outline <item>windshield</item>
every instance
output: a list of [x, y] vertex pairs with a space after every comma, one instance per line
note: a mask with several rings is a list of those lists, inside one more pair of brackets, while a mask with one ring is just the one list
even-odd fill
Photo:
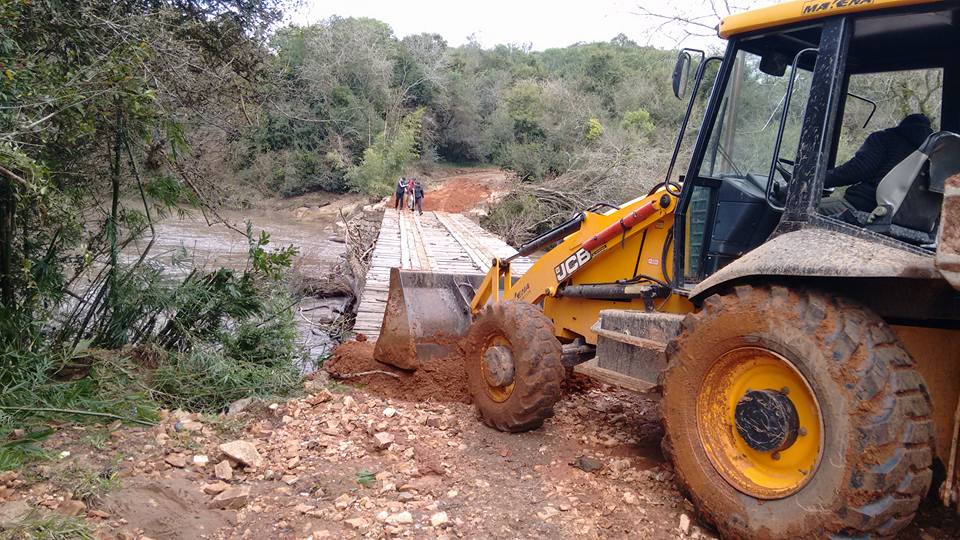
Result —
[[[741, 49], [738, 53], [715, 120], [705, 158], [701, 166], [700, 176], [718, 178], [733, 176], [743, 178], [749, 175], [761, 178], [764, 183], [770, 169], [778, 129], [784, 107], [784, 100], [790, 73], [790, 68], [781, 76], [769, 75], [760, 70], [761, 57]], [[811, 73], [801, 69], [797, 75], [779, 157], [794, 161], [798, 145], [800, 129], [808, 95]]]

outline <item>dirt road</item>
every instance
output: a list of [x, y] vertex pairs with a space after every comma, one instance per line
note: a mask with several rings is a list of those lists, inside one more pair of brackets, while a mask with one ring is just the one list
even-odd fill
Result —
[[[577, 378], [568, 382], [556, 414], [542, 429], [522, 434], [506, 434], [489, 429], [477, 421], [472, 406], [462, 403], [457, 384], [435, 386], [436, 395], [419, 395], [420, 402], [391, 398], [404, 381], [378, 372], [352, 380], [357, 388], [318, 379], [307, 383], [307, 396], [283, 403], [254, 403], [238, 414], [208, 418], [176, 411], [155, 428], [67, 427], [44, 446], [56, 459], [0, 478], [0, 500], [21, 500], [56, 511], [81, 513], [106, 538], [132, 539], [269, 538], [289, 539], [414, 537], [420, 538], [713, 538], [713, 534], [696, 520], [693, 509], [674, 486], [672, 472], [659, 453], [658, 396], [632, 394]], [[951, 538], [960, 531], [951, 513], [929, 506], [904, 538]], [[69, 495], [83, 477], [116, 478], [116, 483], [79, 506]], [[263, 462], [248, 467], [225, 454], [220, 445], [232, 441], [250, 442]], [[429, 376], [420, 383], [429, 390], [432, 384]]]

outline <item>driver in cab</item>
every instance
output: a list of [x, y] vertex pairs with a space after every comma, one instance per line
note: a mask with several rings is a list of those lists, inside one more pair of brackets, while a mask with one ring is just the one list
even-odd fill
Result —
[[846, 206], [865, 212], [872, 212], [877, 206], [876, 195], [877, 187], [882, 179], [897, 165], [920, 147], [932, 133], [931, 121], [926, 115], [917, 113], [906, 116], [896, 127], [874, 132], [868, 136], [853, 158], [827, 172], [824, 188], [833, 188], [849, 186], [841, 200], [824, 201], [820, 210], [827, 214], [834, 214], [842, 212]]

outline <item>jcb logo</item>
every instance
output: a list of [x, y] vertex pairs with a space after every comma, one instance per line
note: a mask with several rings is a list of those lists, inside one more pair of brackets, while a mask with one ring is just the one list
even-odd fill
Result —
[[558, 283], [562, 282], [579, 269], [584, 264], [591, 260], [592, 256], [591, 253], [581, 248], [580, 250], [566, 259], [560, 264], [555, 267], [555, 272]]

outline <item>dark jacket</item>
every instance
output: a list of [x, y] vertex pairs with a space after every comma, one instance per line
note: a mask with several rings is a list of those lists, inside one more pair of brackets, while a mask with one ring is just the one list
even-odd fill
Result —
[[844, 195], [845, 200], [860, 211], [871, 212], [877, 207], [876, 196], [877, 186], [887, 173], [903, 160], [919, 148], [932, 131], [930, 120], [923, 114], [912, 114], [903, 119], [898, 126], [870, 134], [852, 159], [826, 173], [825, 187], [829, 188], [849, 186]]
[[423, 199], [424, 195], [424, 191], [422, 185], [420, 184], [415, 184], [414, 187], [414, 192], [415, 200], [419, 200]]

